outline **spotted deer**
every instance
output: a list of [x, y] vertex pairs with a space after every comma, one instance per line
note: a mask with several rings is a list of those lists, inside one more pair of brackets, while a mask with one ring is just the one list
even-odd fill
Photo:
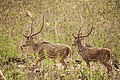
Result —
[[61, 62], [64, 67], [64, 71], [66, 69], [67, 65], [64, 60], [65, 60], [70, 53], [71, 52], [71, 48], [67, 45], [63, 44], [59, 44], [55, 43], [45, 42], [35, 43], [35, 40], [34, 42], [33, 37], [39, 34], [43, 30], [44, 24], [44, 17], [43, 15], [43, 20], [41, 29], [36, 33], [32, 34], [33, 30], [33, 19], [32, 22], [31, 29], [31, 33], [28, 35], [23, 34], [23, 36], [27, 39], [25, 43], [24, 42], [23, 47], [30, 46], [31, 46], [35, 54], [37, 51], [39, 54], [39, 59], [37, 60], [35, 65], [39, 64], [37, 63], [40, 62], [44, 59], [47, 58], [54, 59], [59, 57], [60, 64]]
[[74, 44], [73, 42], [72, 46], [77, 46], [78, 50], [78, 52], [81, 52], [81, 55], [83, 59], [86, 63], [88, 67], [90, 67], [90, 63], [91, 61], [95, 62], [99, 62], [98, 61], [106, 67], [107, 67], [107, 73], [112, 72], [112, 65], [110, 64], [111, 56], [111, 50], [107, 48], [96, 48], [87, 46], [83, 46], [82, 44], [82, 40], [84, 40], [84, 38], [89, 36], [91, 33], [93, 28], [93, 26], [88, 34], [83, 36], [84, 35], [80, 35], [81, 27], [79, 30], [77, 36], [76, 36], [73, 34], [72, 34], [74, 38]]

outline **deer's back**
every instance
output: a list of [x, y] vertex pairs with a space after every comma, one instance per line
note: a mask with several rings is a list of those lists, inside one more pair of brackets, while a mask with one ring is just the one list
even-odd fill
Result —
[[102, 61], [105, 60], [103, 61], [110, 60], [111, 54], [111, 53], [110, 49], [104, 48], [93, 48], [87, 47], [83, 49], [82, 53], [82, 57], [89, 60], [90, 61], [98, 61], [98, 60]]
[[70, 50], [69, 46], [62, 44], [58, 44], [46, 42], [42, 42], [44, 43], [40, 44], [39, 48], [39, 52], [42, 53], [47, 53], [48, 55], [55, 56], [59, 54], [62, 56], [64, 52], [64, 55], [68, 55]]
[[110, 60], [111, 56], [111, 50], [107, 48], [101, 48], [97, 50], [97, 54], [99, 55], [101, 60]]

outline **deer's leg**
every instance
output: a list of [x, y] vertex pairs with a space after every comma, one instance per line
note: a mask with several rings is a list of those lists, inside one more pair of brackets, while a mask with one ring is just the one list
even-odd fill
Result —
[[66, 71], [67, 65], [64, 60], [65, 59], [61, 59], [60, 62], [60, 64], [61, 62], [64, 67], [64, 71], [65, 69]]
[[109, 63], [105, 62], [102, 62], [102, 64], [103, 64], [107, 67], [108, 73], [107, 71], [108, 75], [111, 71], [112, 73], [112, 67]]
[[108, 73], [107, 71], [108, 77], [108, 79], [110, 79], [114, 80], [114, 76], [112, 70], [112, 64], [111, 66], [108, 62], [104, 62], [106, 63], [102, 63], [107, 67]]
[[37, 60], [35, 65], [38, 65], [38, 62], [42, 63], [40, 62], [45, 58], [41, 58]]
[[37, 67], [38, 63], [39, 61], [41, 65], [41, 61], [46, 58], [45, 57], [43, 54], [42, 56], [40, 56], [38, 60], [37, 60], [35, 64]]
[[90, 61], [86, 60], [85, 61], [86, 63], [89, 68], [90, 68]]
[[89, 70], [89, 80], [91, 75], [90, 74], [90, 61], [89, 60], [85, 60], [86, 63]]

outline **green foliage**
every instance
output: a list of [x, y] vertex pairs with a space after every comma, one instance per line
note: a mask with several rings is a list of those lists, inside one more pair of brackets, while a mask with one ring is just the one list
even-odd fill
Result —
[[[100, 69], [96, 66], [98, 71], [94, 72], [90, 69], [90, 78], [88, 77], [89, 75], [89, 71], [84, 62], [79, 65], [75, 63], [74, 64], [74, 60], [81, 60], [81, 57], [75, 48], [70, 45], [73, 43], [73, 38], [72, 33], [77, 33], [80, 27], [82, 28], [81, 33], [82, 35], [86, 35], [89, 31], [92, 26], [94, 27], [92, 34], [89, 37], [85, 38], [82, 44], [86, 43], [91, 45], [94, 47], [106, 47], [111, 49], [113, 54], [115, 54], [117, 59], [119, 60], [120, 58], [120, 25], [120, 16], [119, 18], [120, 10], [120, 1], [118, 0], [1, 0], [0, 3], [0, 59], [1, 63], [0, 64], [0, 68], [4, 73], [7, 80], [26, 80], [30, 78], [32, 79], [36, 79], [41, 78], [45, 79], [45, 76], [48, 77], [47, 80], [60, 80], [58, 79], [65, 80], [78, 80], [79, 77], [82, 78], [82, 75], [80, 71], [82, 71], [84, 76], [85, 74], [89, 80], [100, 80], [107, 79], [107, 75], [103, 75], [105, 74], [104, 69]], [[31, 73], [32, 77], [30, 77], [28, 73], [29, 71], [30, 66], [35, 60], [33, 53], [30, 48], [25, 48], [25, 50], [23, 53], [20, 49], [21, 43], [23, 43], [25, 40], [22, 35], [23, 33], [28, 34], [30, 33], [29, 28], [30, 23], [31, 25], [31, 20], [26, 14], [29, 10], [38, 24], [38, 25], [34, 26], [34, 30], [33, 33], [37, 32], [41, 27], [41, 16], [45, 15], [45, 25], [43, 31], [36, 37], [35, 38], [35, 42], [40, 42], [36, 40], [41, 37], [41, 41], [48, 41], [54, 43], [66, 44], [70, 46], [72, 47], [72, 49], [73, 57], [72, 55], [73, 61], [69, 61], [70, 65], [68, 71], [63, 71], [61, 67], [60, 71], [57, 66], [55, 66], [56, 63], [49, 59], [45, 59], [46, 60], [42, 61], [43, 66], [42, 71], [38, 72], [37, 74]], [[27, 60], [27, 63], [22, 63], [27, 68], [18, 68], [18, 65], [22, 65], [19, 62], [9, 62], [9, 58], [16, 58], [16, 57], [21, 59], [24, 58]], [[39, 53], [35, 53], [37, 58], [39, 57]], [[28, 57], [21, 56], [21, 54], [28, 55]], [[75, 66], [79, 66], [79, 68], [77, 67]], [[44, 52], [47, 53], [47, 51]], [[58, 57], [59, 59], [59, 54]], [[47, 54], [46, 57], [47, 58]]]

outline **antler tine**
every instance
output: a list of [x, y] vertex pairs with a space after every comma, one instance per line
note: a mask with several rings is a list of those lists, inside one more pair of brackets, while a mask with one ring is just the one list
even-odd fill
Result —
[[29, 35], [29, 37], [31, 37], [33, 30], [34, 22], [34, 18], [30, 18], [32, 19], [31, 27], [30, 25], [31, 31]]
[[27, 35], [23, 34], [24, 37], [29, 38], [30, 38], [33, 31], [33, 29], [34, 19], [32, 17], [32, 24], [30, 25], [31, 31], [29, 35]]
[[24, 34], [23, 35], [24, 37], [28, 38], [30, 37]]
[[80, 28], [76, 37], [73, 32], [73, 34], [72, 34], [74, 38], [79, 38], [80, 34], [81, 28]]
[[39, 29], [41, 30], [36, 33], [30, 36], [32, 37], [38, 34], [43, 30], [44, 24], [44, 17], [43, 15], [43, 20], [41, 29]]
[[30, 38], [33, 30], [34, 20], [34, 18], [33, 18], [31, 13], [30, 12], [29, 10], [27, 13], [26, 11], [26, 15], [31, 18], [32, 22], [30, 26], [31, 30], [30, 34], [28, 35], [23, 34], [24, 37], [29, 38]]
[[73, 32], [72, 34], [74, 38], [77, 38], [74, 34]]
[[80, 36], [81, 26], [78, 32], [78, 37], [80, 37]]
[[92, 31], [93, 27], [93, 25], [89, 33], [85, 36], [79, 36], [82, 37], [86, 37], [90, 35]]

